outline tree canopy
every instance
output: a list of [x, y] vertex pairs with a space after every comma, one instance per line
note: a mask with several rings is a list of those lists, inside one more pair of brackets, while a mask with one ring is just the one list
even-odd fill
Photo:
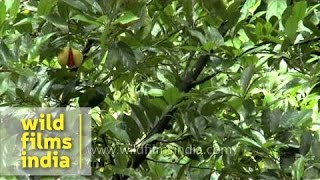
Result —
[[[281, 179], [315, 179], [320, 177], [320, 117], [319, 113], [320, 85], [320, 27], [320, 3], [316, 0], [134, 0], [0, 0], [0, 106], [66, 107], [91, 107], [92, 129], [93, 161], [105, 163], [98, 167], [93, 167], [92, 177], [81, 177], [85, 179], [147, 179]], [[77, 69], [60, 68], [56, 55], [67, 45], [83, 53], [83, 64]], [[62, 179], [71, 178], [65, 175]]]

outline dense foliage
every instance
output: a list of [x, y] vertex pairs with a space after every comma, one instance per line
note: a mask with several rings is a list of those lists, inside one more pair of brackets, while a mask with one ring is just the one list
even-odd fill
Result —
[[[0, 0], [0, 96], [1, 106], [35, 106], [39, 107], [70, 106], [92, 107], [93, 143], [94, 150], [93, 161], [104, 162], [104, 166], [93, 168], [92, 178], [141, 179], [147, 178], [204, 179], [312, 179], [320, 178], [320, 150], [319, 85], [320, 73], [319, 56], [320, 52], [319, 39], [320, 6], [319, 1], [279, 0], [78, 0]], [[57, 61], [57, 54], [69, 43], [73, 47], [82, 51], [84, 58], [82, 66], [76, 70], [61, 69]]]

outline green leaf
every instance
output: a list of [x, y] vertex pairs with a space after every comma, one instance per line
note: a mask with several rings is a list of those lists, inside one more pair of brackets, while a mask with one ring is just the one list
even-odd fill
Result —
[[301, 135], [300, 146], [300, 151], [302, 155], [306, 155], [309, 151], [311, 146], [313, 137], [311, 132], [307, 131], [309, 132], [305, 132]]
[[[220, 33], [217, 29], [212, 27], [208, 27], [206, 31], [205, 30], [206, 34], [206, 37], [207, 41], [211, 42], [212, 44], [213, 42], [213, 47], [211, 49], [213, 48], [216, 48], [222, 46], [224, 43], [224, 39]], [[210, 50], [210, 49], [206, 49], [206, 50]]]
[[234, 140], [237, 141], [244, 143], [244, 144], [259, 148], [262, 148], [260, 144], [259, 144], [255, 141], [247, 137], [244, 137], [240, 138]]
[[51, 14], [49, 15], [44, 17], [46, 20], [55, 26], [61, 29], [62, 30], [67, 32], [68, 28], [68, 25], [66, 21], [62, 18], [58, 16]]
[[298, 160], [296, 160], [293, 166], [293, 176], [294, 178], [292, 179], [296, 179], [298, 180], [302, 179], [303, 175], [304, 175], [305, 163], [305, 159], [302, 155]]
[[124, 25], [135, 21], [139, 19], [139, 17], [138, 17], [131, 12], [129, 11], [127, 12], [126, 12], [123, 14], [117, 19], [116, 19], [114, 23], [116, 24], [118, 23]]
[[69, 5], [69, 6], [74, 8], [80, 11], [81, 12], [86, 12], [88, 9], [86, 5], [82, 2], [81, 1], [77, 1], [76, 4], [74, 0], [60, 0], [62, 1]]
[[185, 15], [187, 20], [190, 25], [193, 23], [193, 13], [192, 9], [193, 9], [192, 5], [192, 1], [188, 0], [183, 0], [183, 7]]
[[50, 14], [52, 8], [57, 4], [58, 0], [40, 0], [38, 7], [38, 13], [41, 17], [42, 15], [45, 16], [47, 15]]
[[0, 76], [0, 96], [8, 90], [9, 86], [9, 73], [1, 73]]
[[124, 121], [126, 126], [125, 127], [130, 139], [130, 142], [134, 142], [140, 137], [141, 133], [142, 132], [137, 124], [133, 118], [127, 115], [124, 115], [123, 120]]
[[[19, 10], [20, 4], [20, 0], [11, 0], [11, 2], [10, 1], [6, 1], [6, 2], [6, 7], [9, 8], [9, 12], [11, 20], [14, 20], [15, 19], [17, 14]], [[9, 2], [11, 3], [7, 3], [7, 2]]]
[[304, 17], [306, 12], [307, 6], [307, 5], [306, 1], [302, 1], [295, 3], [293, 9], [293, 17], [297, 19], [298, 20], [302, 20]]
[[266, 15], [266, 20], [269, 21], [272, 16], [276, 16], [279, 19], [281, 19], [282, 14], [287, 7], [287, 5], [286, 0], [269, 0], [268, 3], [268, 5]]
[[129, 69], [133, 69], [135, 65], [135, 55], [133, 51], [130, 46], [129, 46], [125, 43], [121, 41], [118, 43], [118, 47], [120, 52], [122, 65]]
[[109, 69], [111, 69], [115, 67], [118, 62], [120, 58], [119, 49], [118, 51], [117, 44], [115, 43], [113, 44], [112, 44], [108, 51], [108, 54], [106, 60], [106, 67]]
[[285, 25], [285, 32], [288, 37], [291, 41], [292, 42], [294, 41], [296, 36], [296, 32], [298, 28], [298, 22], [300, 21], [291, 16], [286, 22]]
[[98, 133], [99, 135], [104, 134], [111, 129], [118, 125], [121, 122], [116, 121], [111, 115], [106, 115], [104, 118], [103, 124], [101, 126], [101, 128], [100, 128]]
[[251, 133], [254, 140], [261, 145], [265, 144], [266, 143], [266, 139], [265, 138], [261, 133], [257, 131], [251, 130]]
[[98, 27], [101, 27], [99, 26], [104, 25], [98, 21], [97, 21], [94, 19], [90, 17], [80, 14], [77, 15], [71, 18], [72, 19], [78, 20], [94, 25]]
[[111, 128], [110, 131], [115, 137], [116, 138], [120, 140], [122, 142], [129, 142], [129, 138], [130, 139], [128, 135], [125, 130], [121, 129], [119, 125], [115, 126], [115, 128]]
[[141, 128], [142, 127], [144, 132], [148, 132], [150, 127], [151, 127], [151, 125], [145, 114], [144, 110], [139, 106], [134, 104], [130, 104], [130, 105], [132, 112], [132, 116], [136, 121], [136, 122], [141, 124]]
[[4, 2], [2, 1], [0, 1], [0, 25], [1, 27], [6, 18], [6, 7]]
[[316, 159], [319, 163], [320, 159], [320, 147], [319, 149], [320, 145], [320, 141], [316, 139], [313, 140], [315, 141], [313, 141], [311, 149], [312, 149], [312, 154], [315, 158], [315, 161]]
[[163, 90], [162, 89], [158, 89], [152, 88], [154, 89], [150, 89], [148, 92], [148, 96], [149, 95], [153, 97], [162, 97], [163, 95]]
[[263, 128], [265, 132], [269, 133], [273, 133], [278, 129], [279, 125], [279, 119], [280, 119], [282, 115], [282, 111], [281, 113], [280, 109], [276, 109], [272, 111], [270, 111], [269, 109], [262, 112], [262, 118], [261, 116]]
[[206, 38], [205, 37], [201, 32], [194, 30], [188, 29], [190, 30], [188, 30], [191, 35], [195, 37], [199, 40], [199, 43], [200, 41], [202, 45], [203, 44], [206, 42]]
[[287, 128], [293, 127], [295, 126], [299, 126], [303, 121], [307, 119], [311, 119], [312, 111], [313, 110], [304, 110], [302, 111], [290, 110], [286, 112], [285, 112], [281, 118], [280, 121], [280, 127]]
[[255, 11], [259, 6], [261, 2], [261, 0], [246, 0], [244, 4], [241, 9], [241, 15], [239, 21], [244, 19], [248, 17], [250, 15], [254, 14]]
[[178, 88], [174, 87], [167, 89], [163, 92], [165, 93], [163, 94], [165, 99], [168, 103], [169, 104], [173, 105], [177, 103], [181, 96], [180, 92], [179, 92]]
[[0, 64], [3, 64], [1, 65], [8, 63], [10, 61], [14, 60], [13, 57], [13, 56], [6, 44], [1, 40], [0, 41]]
[[284, 30], [286, 34], [291, 41], [292, 43], [295, 39], [298, 28], [299, 23], [304, 17], [306, 12], [307, 6], [306, 2], [305, 1], [301, 1], [299, 2], [298, 2], [294, 5], [291, 16], [288, 19], [285, 24], [285, 30]]
[[115, 67], [118, 63], [121, 63], [122, 66], [128, 69], [133, 69], [135, 66], [135, 55], [132, 49], [125, 43], [121, 41], [117, 43], [114, 43], [110, 48], [107, 56], [106, 63], [107, 68], [111, 69]]
[[244, 70], [241, 76], [241, 80], [240, 81], [242, 90], [244, 95], [246, 94], [249, 87], [251, 81], [254, 74], [254, 72], [255, 70], [253, 65], [251, 65], [244, 69]]

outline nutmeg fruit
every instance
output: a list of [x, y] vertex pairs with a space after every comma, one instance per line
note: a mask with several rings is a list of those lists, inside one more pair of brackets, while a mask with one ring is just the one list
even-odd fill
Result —
[[58, 61], [61, 66], [61, 67], [65, 68], [67, 66], [72, 69], [74, 68], [78, 68], [82, 64], [83, 58], [82, 52], [76, 49], [69, 47], [65, 47], [58, 55]]

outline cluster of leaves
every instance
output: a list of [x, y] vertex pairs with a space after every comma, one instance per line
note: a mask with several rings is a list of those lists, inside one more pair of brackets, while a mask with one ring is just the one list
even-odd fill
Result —
[[[25, 0], [2, 0], [0, 4], [0, 96], [1, 106], [92, 106], [93, 130], [93, 148], [108, 148], [122, 153], [94, 153], [94, 161], [106, 162], [105, 166], [93, 169], [93, 176], [101, 179], [112, 177], [119, 179], [133, 178], [218, 179], [310, 179], [320, 177], [320, 123], [318, 101], [320, 97], [318, 87], [320, 73], [319, 56], [320, 52], [319, 41], [320, 4], [316, 1], [274, 0], [151, 0], [107, 0]], [[84, 64], [75, 72], [60, 68], [55, 55], [69, 42], [84, 53]]]

